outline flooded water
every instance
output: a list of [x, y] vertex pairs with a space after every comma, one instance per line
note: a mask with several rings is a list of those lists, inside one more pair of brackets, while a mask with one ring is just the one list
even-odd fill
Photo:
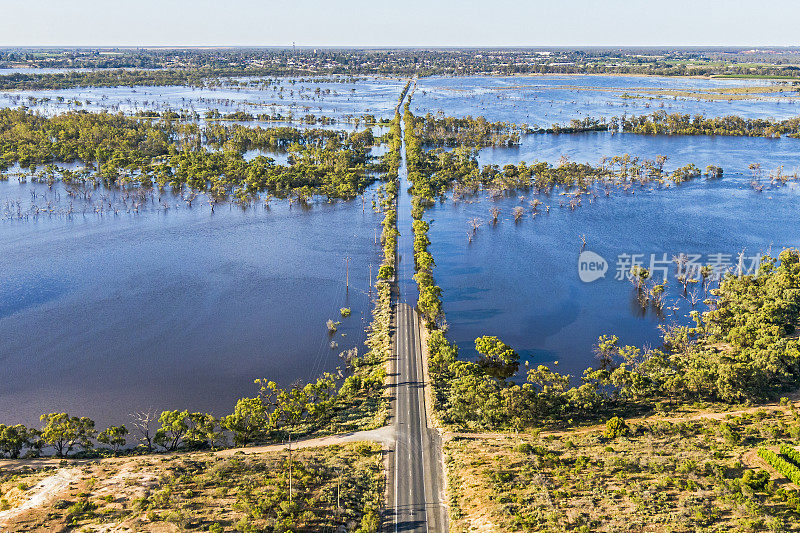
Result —
[[[371, 79], [352, 82], [326, 82], [285, 79], [265, 81], [263, 87], [254, 86], [185, 87], [181, 86], [135, 87], [97, 87], [41, 91], [17, 91], [0, 93], [0, 107], [24, 105], [49, 115], [74, 110], [122, 112], [181, 110], [195, 111], [201, 115], [212, 109], [222, 114], [244, 112], [253, 115], [263, 114], [287, 116], [291, 114], [297, 119], [308, 114], [340, 121], [348, 116], [371, 114], [379, 118], [392, 118], [394, 107], [405, 80], [391, 79]], [[338, 124], [330, 127], [341, 129], [347, 124]], [[258, 84], [262, 81], [242, 79], [243, 83], [251, 81]]]
[[[241, 211], [237, 206], [218, 206], [214, 213], [200, 200], [190, 208], [179, 197], [154, 198], [136, 215], [116, 192], [106, 192], [109, 207], [98, 213], [96, 200], [69, 210], [65, 191], [11, 179], [0, 183], [0, 364], [6, 377], [0, 385], [0, 423], [35, 423], [41, 413], [58, 410], [93, 417], [101, 424], [126, 422], [129, 411], [176, 408], [227, 414], [240, 396], [254, 393], [253, 378], [265, 377], [285, 384], [313, 378], [340, 365], [339, 352], [354, 345], [363, 351], [363, 330], [370, 318], [369, 280], [380, 262], [380, 247], [375, 241], [381, 218], [370, 209], [372, 191], [352, 202], [316, 203], [309, 209], [279, 201]], [[638, 255], [643, 264], [682, 253], [699, 255], [705, 263], [715, 253], [730, 261], [799, 244], [797, 185], [753, 191], [749, 165], [794, 172], [800, 140], [727, 137], [654, 137], [626, 134], [590, 133], [577, 135], [524, 135], [521, 147], [481, 150], [480, 164], [569, 160], [596, 163], [605, 155], [668, 156], [667, 167], [719, 165], [726, 171], [724, 179], [602, 195], [571, 211], [558, 193], [538, 198], [544, 203], [534, 219], [526, 191], [500, 199], [447, 200], [427, 211], [437, 284], [441, 285], [450, 336], [470, 358], [475, 337], [495, 334], [517, 349], [529, 364], [553, 364], [575, 375], [593, 363], [592, 347], [600, 334], [618, 334], [622, 343], [658, 346], [660, 324], [685, 321], [692, 306], [670, 269], [664, 315], [640, 307], [630, 282], [615, 279], [620, 256]], [[505, 78], [420, 78], [411, 109], [417, 114], [436, 112], [542, 125], [588, 116], [605, 117], [658, 111], [787, 118], [799, 113], [796, 97], [769, 91], [755, 100], [707, 100], [651, 94], [644, 91], [671, 89], [686, 91], [757, 86], [766, 82], [598, 76], [540, 76]], [[0, 105], [21, 105], [36, 97], [33, 107], [47, 114], [75, 108], [116, 111], [183, 109], [324, 115], [337, 118], [367, 113], [390, 118], [405, 80], [375, 80], [344, 83], [283, 82], [267, 88], [104, 88], [0, 94]], [[415, 302], [410, 207], [404, 180], [399, 201], [401, 299]], [[577, 275], [583, 235], [586, 248], [608, 261], [606, 277], [586, 284]], [[19, 218], [18, 210], [36, 203], [38, 215]], [[325, 321], [342, 320], [336, 335], [329, 336]], [[511, 213], [519, 205], [527, 211], [516, 224]], [[499, 223], [490, 223], [491, 207], [500, 209]], [[341, 306], [353, 308], [350, 318], [338, 317]], [[344, 287], [349, 256], [350, 291]], [[286, 154], [266, 154], [284, 163]], [[470, 242], [472, 222], [480, 225]]]
[[773, 139], [754, 137], [690, 136], [650, 136], [627, 133], [590, 132], [570, 135], [524, 135], [519, 146], [511, 148], [487, 148], [480, 151], [479, 161], [482, 165], [491, 164], [503, 165], [537, 161], [545, 161], [555, 164], [563, 157], [576, 162], [597, 164], [602, 157], [611, 157], [626, 154], [643, 159], [654, 159], [661, 155], [668, 156], [667, 167], [674, 168], [693, 163], [703, 170], [708, 165], [722, 166], [726, 175], [750, 173], [749, 165], [759, 163], [764, 172], [773, 171], [782, 165], [784, 173], [790, 173], [800, 170], [800, 139], [787, 138]]
[[[541, 198], [551, 209], [532, 218], [527, 204], [530, 198], [481, 199], [472, 202], [446, 203], [429, 210], [431, 251], [436, 261], [436, 280], [442, 288], [450, 339], [458, 344], [464, 356], [474, 356], [474, 338], [483, 335], [497, 335], [520, 352], [522, 359], [532, 365], [557, 363], [561, 371], [580, 376], [584, 368], [595, 363], [592, 348], [601, 334], [617, 334], [623, 344], [658, 347], [660, 343], [659, 323], [687, 323], [692, 306], [675, 277], [677, 267], [670, 260], [680, 254], [697, 255], [703, 264], [714, 261], [714, 254], [724, 254], [729, 267], [736, 269], [739, 254], [744, 252], [746, 270], [754, 255], [800, 245], [800, 236], [794, 223], [800, 216], [800, 189], [793, 187], [757, 193], [734, 178], [715, 182], [699, 181], [663, 190], [638, 190], [632, 195], [620, 192], [608, 198], [603, 196], [574, 210], [559, 206], [558, 195]], [[662, 280], [665, 257], [668, 280], [663, 321], [653, 309], [642, 310], [632, 283], [617, 276], [632, 264], [625, 256], [638, 256], [637, 262], [650, 269]], [[586, 239], [586, 249], [598, 254], [608, 262], [606, 277], [587, 283], [579, 279], [578, 260], [582, 247], [581, 235]], [[529, 212], [520, 222], [513, 221], [512, 210], [517, 206], [525, 206]], [[468, 239], [473, 218], [482, 222], [471, 243]], [[498, 224], [492, 224], [489, 211], [494, 206], [501, 210]]]
[[[441, 110], [449, 116], [485, 116], [488, 120], [525, 123], [531, 126], [548, 127], [554, 124], [563, 124], [575, 119], [647, 114], [658, 111], [719, 116], [734, 115], [778, 119], [790, 118], [800, 114], [800, 95], [793, 86], [771, 85], [767, 82], [758, 80], [672, 78], [648, 76], [572, 75], [568, 76], [549, 75], [543, 76], [487, 77], [452, 78], [446, 77], [420, 78], [414, 97], [415, 114], [435, 113]], [[675, 90], [692, 94], [722, 89], [728, 90], [756, 86], [774, 87], [775, 91], [752, 95], [751, 99], [741, 100], [731, 99], [711, 100], [672, 94], [661, 94], [666, 90]]]
[[[178, 198], [162, 199], [172, 207], [165, 212], [161, 206], [139, 214], [81, 212], [0, 222], [0, 363], [5, 377], [0, 388], [0, 419], [5, 423], [35, 423], [41, 413], [64, 410], [96, 419], [99, 424], [125, 422], [129, 412], [151, 408], [203, 410], [219, 415], [229, 413], [238, 398], [255, 392], [253, 379], [263, 377], [288, 385], [297, 380], [308, 381], [343, 364], [338, 353], [353, 346], [363, 352], [364, 327], [370, 320], [369, 274], [379, 262], [380, 250], [373, 238], [380, 219], [361, 199], [333, 204], [320, 203], [309, 209], [276, 201], [269, 210], [260, 205], [243, 212], [235, 206], [218, 206], [214, 213], [198, 200], [190, 210]], [[44, 206], [46, 186], [0, 181], [0, 202], [12, 197], [29, 201], [31, 189], [38, 190], [38, 202]], [[342, 321], [336, 335], [328, 335], [326, 320]], [[340, 318], [341, 307], [351, 307], [351, 317]], [[348, 257], [350, 290], [345, 290]]]

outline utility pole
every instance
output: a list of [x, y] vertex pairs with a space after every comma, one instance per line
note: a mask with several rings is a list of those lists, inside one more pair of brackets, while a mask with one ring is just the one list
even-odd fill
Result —
[[291, 433], [289, 433], [289, 437], [288, 441], [289, 445], [288, 447], [289, 455], [289, 502], [291, 506], [292, 500], [292, 470], [291, 447]]

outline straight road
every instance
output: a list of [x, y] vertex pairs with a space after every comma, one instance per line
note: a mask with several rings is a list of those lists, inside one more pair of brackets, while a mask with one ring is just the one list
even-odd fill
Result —
[[447, 532], [446, 514], [442, 501], [442, 478], [441, 442], [438, 432], [428, 426], [425, 403], [421, 345], [418, 316], [415, 310], [407, 304], [398, 302], [396, 306], [395, 361], [395, 383], [394, 420], [396, 436], [396, 444], [391, 458], [393, 474], [390, 479], [390, 503], [393, 507], [387, 530], [397, 532]]

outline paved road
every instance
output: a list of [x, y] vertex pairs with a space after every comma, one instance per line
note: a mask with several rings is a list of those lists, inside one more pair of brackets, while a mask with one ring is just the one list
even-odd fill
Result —
[[394, 422], [396, 430], [396, 444], [391, 459], [393, 466], [389, 489], [392, 520], [386, 529], [397, 532], [447, 532], [446, 514], [442, 502], [442, 487], [441, 444], [438, 432], [428, 426], [425, 404], [421, 346], [417, 313], [407, 303], [396, 303], [395, 380]]

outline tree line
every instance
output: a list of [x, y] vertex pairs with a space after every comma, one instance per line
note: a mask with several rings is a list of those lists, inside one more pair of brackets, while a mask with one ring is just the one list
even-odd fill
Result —
[[[39, 166], [80, 161], [85, 168], [77, 171], [49, 167], [49, 171], [33, 176], [50, 184], [59, 179], [69, 184], [103, 185], [107, 187], [188, 189], [208, 193], [214, 202], [233, 197], [242, 204], [252, 201], [262, 192], [284, 197], [322, 195], [332, 198], [353, 198], [378, 179], [378, 173], [387, 169], [383, 161], [373, 162], [368, 150], [377, 142], [370, 129], [354, 133], [316, 129], [246, 127], [238, 125], [184, 123], [165, 118], [159, 120], [129, 117], [119, 114], [74, 112], [47, 117], [22, 109], [0, 109], [0, 170], [8, 169], [14, 162], [34, 173]], [[288, 165], [276, 164], [272, 158], [263, 155], [247, 160], [243, 153], [253, 149], [288, 151]]]
[[41, 416], [42, 428], [29, 428], [22, 425], [0, 425], [0, 452], [8, 457], [39, 456], [44, 448], [51, 448], [57, 457], [66, 457], [79, 451], [88, 454], [97, 444], [105, 445], [106, 451], [116, 452], [127, 445], [132, 434], [141, 451], [174, 451], [180, 448], [191, 449], [217, 448], [226, 446], [231, 442], [237, 446], [283, 438], [292, 433], [306, 434], [329, 423], [338, 411], [347, 408], [349, 403], [362, 399], [372, 391], [381, 391], [383, 386], [382, 374], [363, 371], [373, 366], [371, 353], [361, 358], [351, 358], [353, 373], [342, 381], [341, 375], [326, 373], [314, 382], [282, 389], [269, 380], [255, 380], [260, 389], [256, 397], [239, 399], [231, 414], [218, 418], [206, 413], [172, 410], [156, 413], [135, 413], [131, 432], [126, 425], [112, 426], [97, 433], [94, 421], [86, 417], [71, 416], [67, 413], [49, 413]]
[[745, 118], [734, 115], [714, 117], [657, 111], [646, 115], [603, 118], [587, 117], [583, 119], [573, 119], [568, 123], [563, 125], [555, 124], [548, 128], [537, 128], [527, 129], [529, 133], [550, 134], [569, 134], [599, 131], [624, 132], [647, 135], [702, 135], [737, 136], [777, 138], [783, 135], [793, 138], [800, 136], [800, 117], [782, 120], [774, 120], [759, 118]]
[[677, 113], [669, 114], [663, 111], [658, 111], [649, 115], [624, 117], [620, 121], [620, 126], [623, 131], [641, 134], [682, 135], [712, 135], [735, 136], [766, 137], [774, 138], [783, 135], [796, 138], [800, 135], [800, 118], [795, 118], [778, 121], [758, 118], [744, 118], [737, 116], [709, 117]]

